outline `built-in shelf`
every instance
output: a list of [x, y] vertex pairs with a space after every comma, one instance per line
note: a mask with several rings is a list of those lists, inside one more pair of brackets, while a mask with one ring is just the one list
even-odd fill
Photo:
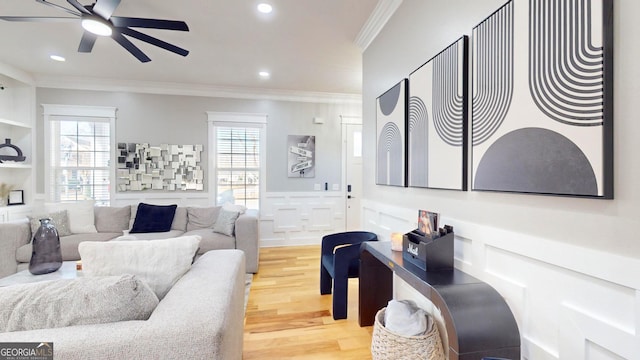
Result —
[[[23, 191], [23, 199], [30, 205], [34, 198], [35, 189], [36, 147], [34, 136], [36, 107], [35, 98], [35, 82], [31, 75], [21, 70], [0, 62], [0, 83], [5, 87], [0, 93], [0, 144], [6, 144], [6, 139], [10, 139], [10, 144], [14, 145], [19, 148], [26, 160], [18, 162], [12, 161], [6, 161], [0, 164], [0, 184], [6, 184], [14, 189]], [[0, 221], [5, 221], [24, 216], [29, 211], [24, 211], [25, 207], [10, 206], [0, 209]], [[0, 151], [1, 155], [15, 156], [16, 150], [9, 147], [3, 147]], [[4, 203], [4, 198], [0, 203]]]
[[32, 168], [31, 164], [10, 163], [9, 163], [0, 163], [0, 168], [13, 169], [30, 169]]
[[0, 124], [4, 124], [13, 126], [18, 127], [26, 128], [27, 129], [31, 129], [32, 127], [30, 125], [16, 121], [0, 118]]

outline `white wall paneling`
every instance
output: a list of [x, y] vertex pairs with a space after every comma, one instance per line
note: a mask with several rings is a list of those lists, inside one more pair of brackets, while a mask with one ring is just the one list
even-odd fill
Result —
[[320, 244], [322, 236], [326, 234], [343, 231], [345, 222], [344, 207], [344, 193], [332, 191], [316, 192], [274, 192], [266, 193], [261, 199], [260, 222], [260, 231], [261, 247], [300, 245]]
[[[441, 224], [452, 225], [456, 234], [454, 258], [457, 268], [490, 284], [503, 296], [514, 314], [520, 330], [523, 359], [640, 359], [640, 277], [640, 260], [569, 244], [565, 244], [545, 239], [543, 233], [533, 236], [442, 216]], [[416, 227], [416, 210], [392, 206], [369, 200], [363, 200], [363, 223], [366, 230], [377, 233], [380, 238], [388, 239], [391, 231], [406, 231]]]

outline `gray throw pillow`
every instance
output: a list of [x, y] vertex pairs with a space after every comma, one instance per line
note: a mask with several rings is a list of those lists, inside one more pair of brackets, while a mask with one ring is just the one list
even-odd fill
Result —
[[145, 283], [134, 275], [99, 277], [80, 277], [76, 279], [67, 279], [9, 286], [0, 288], [0, 332], [20, 331], [78, 325], [105, 323], [132, 320], [147, 320], [159, 302], [157, 297]]
[[67, 210], [58, 211], [36, 215], [28, 216], [30, 224], [31, 230], [31, 237], [33, 237], [40, 226], [40, 219], [47, 218], [51, 218], [51, 223], [55, 226], [59, 236], [61, 237], [71, 235], [68, 217]]
[[234, 236], [235, 224], [236, 220], [240, 214], [239, 212], [226, 210], [225, 208], [222, 208], [216, 221], [213, 228], [213, 231], [219, 233], [229, 236]]

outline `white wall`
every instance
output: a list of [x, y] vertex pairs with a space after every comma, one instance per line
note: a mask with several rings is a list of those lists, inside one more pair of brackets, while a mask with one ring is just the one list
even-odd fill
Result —
[[[148, 94], [131, 92], [72, 90], [44, 88], [37, 88], [37, 124], [38, 144], [43, 143], [42, 118], [42, 109], [39, 105], [44, 103], [53, 104], [112, 106], [117, 107], [116, 142], [148, 142], [154, 144], [166, 143], [183, 144], [204, 144], [207, 152], [207, 111], [253, 113], [268, 114], [267, 141], [267, 160], [266, 183], [268, 191], [313, 191], [315, 183], [340, 183], [341, 177], [340, 156], [341, 132], [340, 115], [360, 115], [360, 104], [341, 104], [264, 100], [238, 99], [174, 95]], [[307, 179], [287, 178], [287, 157], [286, 143], [287, 135], [316, 135], [317, 159], [316, 177]], [[39, 164], [44, 164], [43, 157], [44, 151], [41, 146], [37, 151], [40, 160]], [[313, 117], [323, 117], [325, 124], [313, 124]], [[43, 191], [43, 179], [39, 179], [37, 185], [38, 193]], [[206, 172], [207, 155], [203, 154], [202, 162]]]
[[640, 237], [637, 231], [640, 227], [640, 163], [637, 159], [635, 145], [640, 128], [634, 103], [640, 98], [640, 70], [635, 62], [640, 56], [640, 48], [636, 44], [640, 29], [636, 16], [640, 11], [640, 2], [632, 0], [614, 1], [614, 61], [614, 153], [614, 200], [602, 200], [500, 193], [468, 192], [375, 186], [375, 98], [385, 91], [462, 35], [470, 35], [473, 27], [506, 2], [502, 0], [467, 1], [405, 0], [363, 55], [363, 112], [365, 148], [364, 183], [365, 202], [363, 222], [365, 228], [376, 232], [386, 239], [391, 231], [407, 231], [415, 226], [415, 210], [424, 208], [440, 212], [445, 220], [456, 227], [458, 238], [456, 244], [456, 266], [490, 283], [506, 298], [518, 321], [523, 341], [523, 359], [597, 359], [640, 358], [640, 285], [636, 279], [640, 271]]

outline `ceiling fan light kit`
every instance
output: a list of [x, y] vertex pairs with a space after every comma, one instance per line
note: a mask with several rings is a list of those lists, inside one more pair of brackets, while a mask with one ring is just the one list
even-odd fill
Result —
[[103, 20], [98, 20], [102, 18], [90, 16], [86, 16], [81, 20], [81, 24], [84, 29], [96, 35], [103, 36], [112, 36], [112, 28]]
[[122, 0], [98, 0], [91, 5], [83, 5], [77, 0], [67, 0], [67, 3], [73, 7], [72, 9], [53, 3], [48, 0], [34, 0], [37, 2], [65, 12], [76, 17], [39, 17], [17, 16], [0, 16], [0, 19], [7, 21], [18, 21], [59, 22], [76, 21], [79, 17], [84, 31], [77, 51], [87, 53], [91, 52], [98, 36], [109, 36], [141, 62], [147, 62], [152, 60], [126, 37], [131, 37], [182, 56], [187, 56], [190, 51], [187, 50], [132, 29], [133, 27], [180, 31], [189, 31], [187, 24], [183, 21], [157, 19], [111, 16]]

